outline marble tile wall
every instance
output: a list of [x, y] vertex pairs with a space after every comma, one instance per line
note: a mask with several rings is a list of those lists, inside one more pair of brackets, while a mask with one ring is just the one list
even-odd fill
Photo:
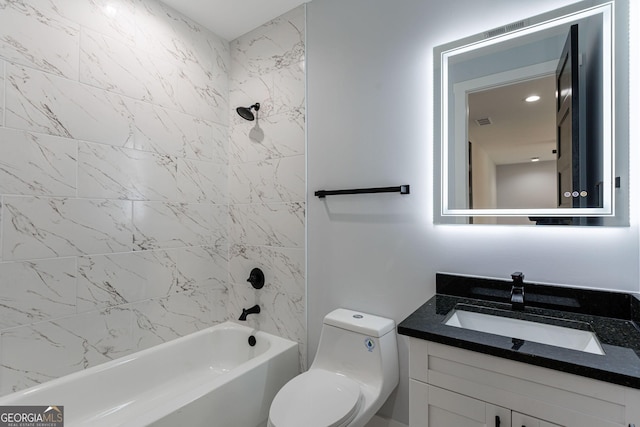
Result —
[[[231, 62], [229, 96], [232, 113], [230, 121], [229, 188], [230, 218], [229, 241], [229, 317], [239, 316], [242, 310], [258, 302], [262, 309], [261, 314], [249, 316], [247, 323], [263, 330], [300, 342], [301, 369], [306, 367], [305, 216], [305, 83], [304, 74], [305, 52], [305, 8], [301, 6], [235, 40], [230, 43]], [[251, 105], [260, 102], [259, 118], [253, 122], [246, 121], [235, 114], [235, 107]], [[255, 291], [246, 280], [252, 267], [260, 267], [265, 273], [265, 287]]]
[[[229, 266], [229, 88], [230, 44], [155, 0], [0, 0], [0, 394], [5, 394], [163, 342], [227, 319]], [[287, 286], [286, 261], [301, 250], [300, 234], [286, 220], [302, 221], [302, 196], [267, 211], [275, 230], [290, 247], [244, 249], [252, 258], [255, 251], [282, 251], [267, 256], [281, 260], [282, 286]], [[267, 178], [271, 175], [297, 176], [299, 169], [284, 159], [265, 159], [256, 171], [243, 170], [242, 175]], [[237, 216], [253, 225], [238, 233], [244, 242], [273, 241], [250, 216], [259, 206], [242, 205]], [[234, 184], [248, 201], [267, 193], [271, 204], [288, 188], [247, 188], [246, 184]], [[292, 113], [281, 106], [279, 115]], [[270, 87], [275, 87], [275, 70]]]

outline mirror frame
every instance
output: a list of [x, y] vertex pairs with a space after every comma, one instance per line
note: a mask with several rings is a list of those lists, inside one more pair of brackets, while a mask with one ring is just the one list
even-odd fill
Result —
[[[541, 217], [603, 217], [602, 221], [596, 221], [596, 225], [628, 225], [628, 106], [629, 6], [627, 0], [587, 0], [577, 3], [478, 34], [436, 47], [434, 53], [434, 223], [467, 223], [470, 217], [530, 216]], [[450, 102], [455, 102], [448, 99], [448, 59], [455, 55], [575, 21], [586, 16], [591, 16], [603, 13], [603, 54], [611, 63], [603, 66], [603, 91], [605, 95], [603, 113], [603, 160], [604, 202], [602, 207], [594, 208], [505, 209], [461, 209], [449, 204], [449, 171], [450, 153], [449, 126], [452, 121], [449, 115]], [[466, 137], [467, 130], [466, 121], [463, 129], [458, 125], [453, 131], [457, 138]]]

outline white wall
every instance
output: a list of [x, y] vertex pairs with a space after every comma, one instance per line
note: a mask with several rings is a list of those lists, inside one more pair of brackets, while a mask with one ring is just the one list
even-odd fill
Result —
[[[489, 157], [484, 149], [478, 144], [473, 144], [471, 152], [472, 158], [472, 186], [473, 208], [495, 209], [497, 204], [497, 186], [496, 177], [497, 167], [493, 160]], [[474, 224], [495, 224], [499, 221], [497, 217], [485, 217], [481, 216], [472, 218]]]
[[495, 209], [497, 206], [497, 184], [496, 179], [497, 167], [493, 160], [479, 144], [472, 144], [472, 159], [471, 163], [472, 171], [472, 186], [473, 208], [480, 209]]
[[555, 161], [546, 161], [504, 165], [497, 166], [497, 208], [530, 208], [534, 207], [545, 208], [557, 208], [556, 191], [556, 168]]
[[[317, 345], [323, 315], [337, 307], [349, 307], [401, 320], [434, 294], [434, 274], [440, 271], [506, 278], [514, 271], [524, 271], [526, 280], [638, 292], [639, 253], [637, 170], [631, 172], [631, 226], [618, 228], [544, 227], [481, 225], [434, 225], [432, 192], [433, 136], [432, 51], [435, 46], [571, 3], [564, 0], [517, 2], [510, 0], [455, 0], [447, 2], [368, 0], [314, 0], [308, 6], [307, 30], [308, 114], [308, 322], [309, 354], [312, 358]], [[408, 420], [407, 339], [399, 339], [402, 381], [398, 390], [381, 412], [405, 424]], [[412, 195], [391, 194], [313, 198], [314, 190], [394, 185], [411, 184]], [[631, 91], [632, 112], [637, 109], [637, 85]], [[632, 122], [631, 141], [638, 141], [638, 126]], [[631, 158], [638, 158], [638, 148], [632, 147]], [[631, 23], [640, 24], [636, 11]], [[638, 76], [637, 63], [630, 73]], [[634, 33], [635, 53], [639, 35]]]
[[[556, 161], [544, 161], [502, 165], [496, 167], [497, 177], [497, 208], [553, 208], [557, 207]], [[497, 223], [515, 225], [531, 225], [536, 224], [527, 217], [499, 217]]]

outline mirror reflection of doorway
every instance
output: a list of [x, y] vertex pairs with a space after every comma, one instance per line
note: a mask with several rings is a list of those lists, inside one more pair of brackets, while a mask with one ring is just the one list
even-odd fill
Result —
[[556, 70], [557, 100], [556, 118], [557, 128], [557, 147], [558, 207], [564, 208], [579, 207], [586, 207], [586, 203], [581, 203], [589, 195], [586, 180], [585, 147], [581, 147], [580, 129], [579, 122], [580, 118], [579, 63], [578, 40], [578, 25], [572, 25]]
[[[588, 55], [579, 51], [578, 24], [570, 27], [562, 54], [553, 64], [554, 71], [539, 75], [467, 92], [469, 155], [469, 169], [474, 171], [469, 180], [469, 207], [482, 209], [567, 208], [600, 206], [599, 182], [591, 178], [601, 176], [590, 164], [599, 159], [599, 151], [587, 137], [589, 129], [585, 129], [586, 118], [590, 114], [583, 95], [588, 82], [585, 78], [585, 68], [589, 68]], [[530, 95], [536, 95], [535, 100], [527, 99]], [[589, 169], [596, 172], [589, 175]]]
[[[484, 209], [557, 208], [556, 161], [556, 112], [554, 64], [546, 75], [528, 79], [468, 94], [468, 135], [471, 146], [469, 162], [473, 171], [470, 184], [473, 208]], [[526, 98], [534, 94], [540, 97], [536, 102], [526, 102]], [[520, 219], [526, 223], [531, 223], [525, 218]]]

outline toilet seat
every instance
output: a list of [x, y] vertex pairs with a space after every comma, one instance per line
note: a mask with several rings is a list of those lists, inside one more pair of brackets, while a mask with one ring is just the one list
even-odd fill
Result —
[[270, 425], [276, 427], [344, 427], [354, 419], [362, 404], [363, 399], [360, 387], [356, 382], [341, 374], [320, 369], [312, 369], [307, 372], [298, 376], [286, 384], [278, 393], [272, 403], [269, 416]]

